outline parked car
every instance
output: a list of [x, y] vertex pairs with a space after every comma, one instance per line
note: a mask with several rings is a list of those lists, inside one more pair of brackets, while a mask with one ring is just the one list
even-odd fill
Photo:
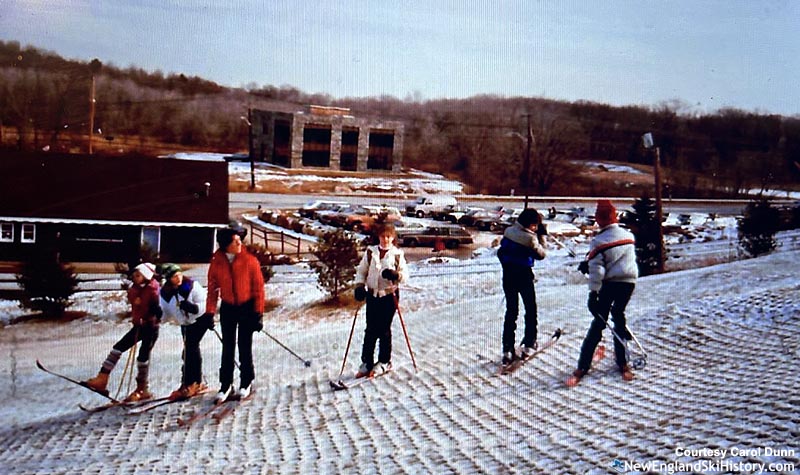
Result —
[[377, 206], [364, 206], [355, 209], [355, 211], [347, 216], [344, 223], [344, 227], [351, 230], [364, 233], [370, 232], [375, 224], [379, 222], [388, 223], [393, 223], [402, 219], [402, 217], [399, 210], [395, 207]]
[[490, 210], [486, 210], [482, 208], [477, 208], [469, 211], [460, 218], [457, 223], [466, 226], [476, 226], [477, 221], [484, 218], [496, 218], [502, 215], [504, 208], [501, 206], [496, 206]]
[[433, 246], [437, 241], [441, 241], [447, 249], [452, 249], [456, 248], [460, 245], [473, 243], [472, 237], [468, 231], [461, 226], [445, 225], [433, 225], [418, 229], [405, 229], [401, 228], [397, 229], [398, 241], [402, 246], [412, 247], [419, 246]]
[[405, 211], [407, 216], [422, 218], [428, 216], [432, 213], [441, 211], [447, 206], [455, 206], [457, 203], [455, 198], [451, 196], [439, 195], [423, 195], [418, 197], [415, 201], [407, 203]]
[[340, 226], [347, 213], [351, 212], [355, 208], [349, 204], [334, 206], [334, 207], [328, 210], [320, 211], [315, 213], [317, 220], [324, 224], [332, 226]]
[[444, 216], [444, 220], [453, 224], [457, 224], [459, 219], [467, 213], [472, 210], [483, 210], [483, 208], [477, 207], [472, 207], [466, 206], [456, 205], [449, 210]]
[[477, 229], [484, 231], [490, 231], [495, 232], [504, 230], [515, 222], [517, 217], [521, 213], [522, 209], [506, 209], [501, 215], [491, 215], [477, 219], [474, 224]]
[[344, 205], [348, 205], [348, 203], [343, 201], [321, 200], [313, 200], [306, 203], [299, 208], [299, 214], [303, 217], [312, 218], [316, 218], [316, 213], [321, 211], [330, 210], [338, 206]]

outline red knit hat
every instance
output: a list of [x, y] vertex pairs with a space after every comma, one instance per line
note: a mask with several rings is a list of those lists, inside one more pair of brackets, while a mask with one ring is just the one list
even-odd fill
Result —
[[616, 211], [616, 209], [613, 205], [610, 200], [605, 199], [597, 200], [597, 207], [595, 213], [595, 219], [598, 225], [602, 227], [614, 223], [618, 222]]

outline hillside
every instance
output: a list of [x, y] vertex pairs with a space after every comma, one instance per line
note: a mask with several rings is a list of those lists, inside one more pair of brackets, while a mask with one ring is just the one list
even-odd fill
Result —
[[[8, 474], [240, 473], [609, 473], [613, 463], [663, 463], [675, 473], [716, 471], [758, 473], [757, 464], [779, 464], [772, 471], [798, 473], [798, 396], [788, 388], [797, 386], [800, 287], [794, 277], [800, 253], [794, 250], [756, 259], [640, 279], [628, 312], [630, 326], [648, 352], [648, 363], [632, 383], [622, 383], [609, 354], [577, 388], [569, 390], [561, 384], [575, 364], [581, 340], [589, 322], [584, 308], [586, 284], [546, 278], [568, 262], [556, 257], [550, 266], [539, 271], [540, 343], [558, 327], [565, 331], [559, 343], [510, 377], [496, 375], [503, 307], [496, 271], [477, 274], [450, 271], [447, 280], [418, 268], [405, 295], [416, 295], [414, 306], [401, 305], [420, 371], [414, 372], [400, 329], [395, 326], [393, 360], [398, 370], [389, 376], [342, 393], [331, 393], [327, 380], [338, 375], [353, 316], [321, 320], [288, 319], [284, 314], [271, 314], [266, 329], [313, 365], [308, 368], [262, 334], [256, 338], [257, 393], [254, 399], [217, 424], [211, 419], [183, 429], [176, 426], [176, 420], [209, 403], [208, 399], [167, 406], [137, 417], [113, 410], [91, 416], [77, 409], [77, 403], [101, 403], [96, 396], [35, 369], [34, 362], [38, 357], [52, 368], [79, 379], [91, 375], [127, 325], [112, 316], [125, 307], [121, 301], [87, 293], [78, 307], [89, 311], [89, 318], [66, 323], [26, 323], [6, 327], [0, 335], [3, 365], [0, 388], [3, 397], [0, 462]], [[179, 328], [166, 323], [153, 355], [150, 386], [161, 395], [176, 387], [180, 364]], [[204, 338], [205, 374], [213, 388], [220, 346], [212, 334]], [[306, 283], [282, 284], [285, 305], [303, 306]], [[347, 370], [356, 368], [364, 317], [359, 315]], [[726, 451], [714, 458], [701, 455], [705, 450]]]

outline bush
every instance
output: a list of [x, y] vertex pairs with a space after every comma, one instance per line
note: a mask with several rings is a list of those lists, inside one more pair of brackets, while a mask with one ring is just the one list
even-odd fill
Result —
[[267, 283], [274, 275], [274, 271], [272, 267], [274, 260], [272, 253], [264, 246], [259, 244], [246, 245], [247, 250], [256, 257], [259, 262], [262, 275], [265, 283]]
[[743, 217], [738, 220], [738, 233], [739, 245], [749, 256], [754, 257], [772, 252], [777, 246], [775, 236], [780, 226], [780, 218], [778, 210], [772, 207], [766, 199], [750, 202], [743, 211]]
[[22, 265], [21, 272], [16, 275], [16, 281], [22, 289], [22, 295], [19, 307], [39, 312], [46, 316], [61, 317], [67, 308], [73, 304], [71, 298], [78, 288], [78, 279], [74, 267], [60, 262], [55, 252], [36, 252], [26, 261]]
[[317, 272], [319, 284], [329, 292], [333, 300], [338, 301], [341, 293], [349, 287], [355, 276], [355, 268], [359, 259], [357, 242], [342, 230], [338, 229], [324, 233], [318, 240], [318, 246], [312, 251], [318, 260], [310, 263], [311, 267]]

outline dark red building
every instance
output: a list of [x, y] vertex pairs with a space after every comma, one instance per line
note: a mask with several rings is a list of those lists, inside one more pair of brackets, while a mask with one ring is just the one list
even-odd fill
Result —
[[29, 254], [47, 246], [55, 246], [64, 262], [128, 262], [135, 260], [144, 245], [158, 252], [163, 261], [187, 263], [208, 261], [214, 249], [215, 230], [228, 224], [228, 170], [225, 160], [202, 160], [133, 156], [111, 157], [59, 154], [0, 152], [0, 261], [21, 261]]

